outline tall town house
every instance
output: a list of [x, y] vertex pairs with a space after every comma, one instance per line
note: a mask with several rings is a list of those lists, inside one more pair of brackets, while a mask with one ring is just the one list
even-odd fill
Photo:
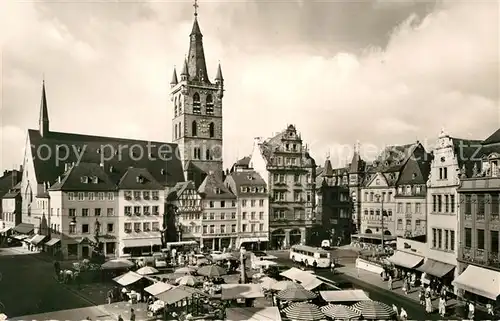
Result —
[[20, 183], [22, 175], [22, 168], [19, 170], [6, 170], [0, 178], [0, 199], [1, 203], [0, 208], [0, 244], [7, 239], [6, 236], [11, 234], [13, 229], [19, 224], [21, 223], [21, 212]]
[[171, 100], [173, 101], [174, 113], [172, 121], [173, 142], [178, 144], [180, 157], [184, 168], [186, 180], [192, 180], [198, 188], [210, 171], [222, 177], [223, 171], [222, 153], [223, 143], [223, 119], [222, 100], [224, 93], [224, 83], [220, 63], [213, 83], [209, 80], [203, 45], [203, 37], [199, 25], [196, 11], [190, 38], [190, 44], [187, 59], [185, 59], [179, 80], [177, 72], [174, 68], [171, 84]]
[[468, 176], [472, 175], [474, 164], [471, 160], [481, 145], [481, 140], [468, 140], [451, 137], [442, 130], [436, 143], [430, 168], [430, 173], [427, 183], [427, 240], [428, 246], [427, 259], [422, 270], [433, 276], [446, 280], [454, 279], [458, 272], [456, 268], [457, 262], [458, 233], [457, 225], [459, 206], [457, 190], [460, 184], [461, 172]]
[[248, 249], [263, 249], [267, 247], [268, 237], [269, 233], [268, 229], [269, 223], [269, 200], [266, 183], [258, 173], [250, 169], [237, 169], [226, 177], [225, 183], [230, 190], [237, 196], [237, 212], [238, 240], [236, 246], [238, 249], [242, 246]]
[[265, 140], [257, 138], [254, 145], [252, 154], [250, 158], [249, 167], [253, 169], [266, 181], [270, 195], [269, 222], [271, 248], [279, 248], [301, 243], [307, 243], [312, 234], [313, 225], [320, 223], [315, 214], [315, 173], [316, 165], [314, 160], [309, 154], [307, 147], [303, 142], [301, 136], [294, 125], [289, 125], [286, 129], [269, 139]]
[[494, 307], [500, 293], [500, 287], [497, 282], [500, 278], [500, 178], [500, 128], [483, 142], [479, 151], [478, 145], [474, 156], [476, 161], [472, 165], [472, 171], [467, 171], [467, 165], [464, 171], [460, 171], [460, 187], [458, 188], [459, 200], [458, 239], [458, 276], [453, 283], [461, 296], [470, 299], [476, 299], [483, 304], [491, 303]]

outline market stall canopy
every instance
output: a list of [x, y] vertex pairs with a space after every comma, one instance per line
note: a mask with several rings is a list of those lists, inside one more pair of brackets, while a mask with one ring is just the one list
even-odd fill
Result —
[[457, 277], [452, 283], [456, 287], [490, 299], [495, 301], [500, 294], [500, 272], [495, 271], [478, 267], [473, 265], [469, 265], [464, 272]]
[[281, 281], [274, 283], [272, 286], [272, 290], [277, 291], [279, 291], [287, 289], [299, 288], [303, 288], [303, 286], [295, 282], [291, 281]]
[[340, 290], [338, 291], [320, 291], [320, 296], [327, 302], [356, 302], [368, 300], [371, 300], [366, 292], [362, 290]]
[[157, 282], [145, 288], [144, 290], [154, 296], [169, 290], [173, 288], [174, 286], [171, 285], [163, 282]]
[[270, 277], [264, 277], [259, 281], [262, 288], [268, 290], [270, 290], [271, 289], [273, 285], [277, 283], [277, 280], [274, 279]]
[[135, 264], [132, 262], [126, 259], [113, 259], [101, 265], [101, 269], [107, 270], [118, 269], [129, 268], [134, 266]]
[[47, 242], [44, 244], [48, 246], [53, 246], [61, 241], [59, 240], [61, 239], [56, 238], [52, 238]]
[[329, 304], [320, 308], [323, 313], [327, 316], [335, 320], [348, 320], [359, 319], [360, 315], [359, 311], [354, 310], [347, 306], [343, 305], [335, 305]]
[[301, 283], [308, 283], [314, 280], [315, 276], [311, 272], [305, 271], [293, 267], [289, 269], [280, 273], [280, 275], [293, 281], [298, 281]]
[[302, 301], [306, 301], [311, 300], [317, 297], [317, 294], [308, 290], [304, 288], [297, 288], [293, 289], [286, 289], [281, 291], [277, 293], [276, 297], [281, 300], [288, 301], [295, 301], [297, 302]]
[[363, 319], [372, 320], [390, 320], [394, 317], [396, 313], [391, 307], [384, 303], [376, 301], [361, 301], [350, 307], [356, 311], [361, 315], [362, 315]]
[[400, 251], [396, 251], [393, 256], [389, 257], [387, 260], [395, 265], [411, 269], [415, 268], [415, 267], [421, 263], [424, 259], [423, 257], [405, 252]]
[[34, 236], [30, 241], [32, 244], [36, 246], [37, 245], [41, 243], [46, 237], [45, 235], [38, 235], [38, 234]]
[[5, 227], [2, 229], [0, 229], [0, 233], [5, 233], [11, 230], [13, 228], [9, 227]]
[[130, 271], [120, 276], [114, 278], [113, 280], [119, 284], [123, 286], [127, 286], [136, 282], [142, 279], [144, 277], [143, 276], [138, 274], [135, 272]]
[[178, 286], [171, 289], [161, 293], [154, 296], [168, 305], [174, 304], [185, 299], [191, 298], [192, 296], [197, 294], [199, 295], [206, 296], [206, 294], [196, 289], [185, 286]]
[[34, 226], [33, 224], [23, 223], [19, 223], [14, 229], [15, 232], [17, 232], [21, 234], [29, 234], [34, 231]]
[[19, 240], [23, 240], [29, 237], [27, 236], [29, 235], [24, 235], [25, 234], [21, 235], [17, 235], [13, 236], [13, 238]]
[[427, 274], [435, 276], [440, 278], [446, 275], [452, 271], [455, 267], [454, 265], [449, 264], [431, 259], [427, 259], [422, 266], [418, 267], [416, 270], [427, 273]]
[[135, 272], [141, 275], [149, 275], [154, 274], [159, 272], [158, 270], [153, 267], [149, 266], [145, 266], [140, 268]]
[[222, 292], [221, 293], [221, 300], [225, 300], [248, 299], [261, 298], [265, 297], [262, 288], [260, 284], [222, 284], [221, 287]]
[[226, 275], [227, 275], [227, 273], [226, 269], [216, 265], [208, 265], [200, 268], [197, 271], [198, 274], [203, 276], [210, 277], [220, 277]]
[[248, 307], [244, 308], [226, 308], [226, 320], [233, 321], [281, 321], [282, 319], [279, 311], [277, 307], [261, 307], [263, 308], [255, 307]]
[[318, 306], [314, 304], [303, 302], [299, 302], [301, 303], [296, 303], [292, 304], [283, 310], [283, 311], [287, 317], [292, 320], [306, 321], [310, 321], [321, 320], [325, 318], [325, 316]]
[[313, 290], [322, 285], [323, 284], [325, 284], [322, 281], [317, 278], [313, 278], [310, 282], [305, 283], [301, 283], [302, 286], [307, 290]]

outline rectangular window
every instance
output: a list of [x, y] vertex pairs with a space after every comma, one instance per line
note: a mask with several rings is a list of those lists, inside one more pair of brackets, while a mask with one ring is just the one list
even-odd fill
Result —
[[220, 228], [220, 232], [221, 234], [225, 234], [226, 232], [225, 228], [226, 226], [225, 225], [221, 225]]
[[456, 231], [452, 230], [450, 232], [450, 249], [451, 251], [455, 251], [455, 232]]
[[88, 208], [84, 208], [83, 210], [82, 208], [82, 216], [87, 217], [85, 216], [89, 216], [89, 210]]
[[108, 192], [107, 197], [108, 200], [114, 200], [114, 193], [112, 192]]
[[471, 248], [472, 246], [472, 232], [471, 228], [465, 228], [465, 247], [467, 248]]
[[433, 244], [432, 242], [432, 247], [435, 248], [437, 247], [437, 229], [435, 228], [432, 229], [433, 236], [432, 240]]
[[95, 200], [95, 194], [93, 192], [89, 192], [88, 195], [88, 200], [92, 201]]
[[137, 222], [138, 223], [134, 223], [134, 230], [136, 233], [141, 232], [141, 223]]
[[95, 208], [94, 211], [94, 216], [101, 216], [101, 208]]
[[247, 226], [246, 224], [242, 224], [242, 232], [246, 232]]
[[86, 195], [82, 192], [78, 192], [78, 199], [79, 201], [83, 201], [84, 199], [84, 195]]
[[499, 232], [497, 231], [490, 231], [490, 251], [494, 253], [498, 253], [499, 251]]
[[114, 227], [113, 223], [108, 223], [107, 226], [107, 231], [108, 233], [112, 233], [114, 231]]
[[500, 203], [499, 194], [491, 194], [491, 215], [498, 216], [500, 207], [499, 205]]
[[447, 179], [447, 167], [443, 168], [443, 178], [446, 179]]
[[69, 216], [71, 217], [75, 217], [76, 215], [76, 209], [74, 208], [70, 208], [69, 211]]
[[411, 203], [406, 203], [406, 213], [411, 213]]
[[445, 199], [445, 213], [448, 213], [449, 211], [449, 195], [444, 195]]
[[442, 246], [442, 229], [438, 229], [438, 248], [440, 249], [444, 248]]
[[104, 193], [102, 192], [98, 192], [98, 199], [100, 200], [104, 200], [105, 196], [104, 198]]
[[438, 195], [437, 197], [438, 211], [440, 214], [442, 211], [442, 195]]
[[107, 216], [114, 216], [114, 208], [107, 208]]
[[231, 231], [232, 233], [236, 233], [236, 224], [232, 224], [231, 227]]
[[449, 231], [447, 230], [445, 230], [445, 234], [444, 249], [447, 250], [449, 249]]
[[477, 229], [477, 249], [484, 250], [485, 246], [485, 233], [484, 229]]
[[220, 201], [220, 207], [223, 208], [225, 207], [225, 201]]
[[450, 195], [450, 211], [451, 213], [455, 213], [455, 195]]
[[73, 201], [75, 199], [75, 195], [74, 192], [68, 192], [68, 199], [69, 201]]
[[397, 211], [398, 213], [402, 213], [403, 211], [403, 203], [398, 203], [397, 206]]
[[82, 233], [89, 233], [89, 224], [82, 224]]
[[481, 215], [481, 216], [485, 214], [485, 195], [477, 195], [477, 215]]
[[415, 213], [420, 214], [421, 212], [421, 203], [416, 203], [415, 206]]
[[437, 212], [437, 197], [436, 195], [432, 195], [433, 211], [433, 212]]
[[470, 215], [472, 211], [472, 208], [471, 195], [466, 195], [465, 198], [465, 207], [464, 212], [466, 215]]

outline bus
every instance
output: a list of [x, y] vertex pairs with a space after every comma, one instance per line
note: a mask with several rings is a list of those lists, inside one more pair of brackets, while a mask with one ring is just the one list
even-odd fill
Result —
[[307, 266], [325, 268], [329, 267], [331, 263], [330, 252], [323, 249], [309, 246], [301, 245], [295, 245], [290, 248], [290, 259], [294, 262], [299, 262], [303, 263]]

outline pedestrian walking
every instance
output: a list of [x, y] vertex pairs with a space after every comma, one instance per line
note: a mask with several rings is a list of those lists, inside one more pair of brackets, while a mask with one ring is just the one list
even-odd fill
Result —
[[419, 301], [421, 305], [425, 305], [425, 291], [423, 287], [422, 287], [419, 292]]
[[331, 273], [334, 274], [335, 274], [335, 262], [333, 261], [332, 260], [330, 265]]
[[135, 321], [136, 319], [136, 317], [135, 312], [133, 308], [131, 308], [130, 313], [131, 311], [130, 320], [131, 321]]
[[442, 295], [439, 300], [439, 305], [438, 305], [440, 317], [444, 317], [446, 313], [446, 302], [444, 297]]
[[433, 309], [432, 307], [432, 303], [430, 295], [428, 296], [426, 296], [425, 301], [426, 308], [426, 312], [430, 314], [430, 312], [431, 314]]
[[468, 307], [468, 318], [469, 320], [473, 320], [474, 318], [475, 311], [475, 307], [472, 301], [470, 301]]
[[402, 283], [402, 289], [406, 296], [408, 293], [407, 285], [408, 281], [407, 283], [407, 279], [408, 278], [404, 277]]
[[408, 317], [407, 313], [403, 307], [401, 309], [400, 316], [400, 320], [405, 321], [406, 321]]
[[392, 306], [392, 309], [396, 316], [397, 316], [399, 315], [398, 308], [394, 303]]
[[492, 315], [493, 316], [494, 314], [493, 307], [491, 303], [488, 303], [486, 306], [488, 315]]
[[392, 285], [393, 281], [392, 276], [389, 276], [388, 282], [388, 286], [389, 290], [392, 290], [393, 288], [393, 283]]

